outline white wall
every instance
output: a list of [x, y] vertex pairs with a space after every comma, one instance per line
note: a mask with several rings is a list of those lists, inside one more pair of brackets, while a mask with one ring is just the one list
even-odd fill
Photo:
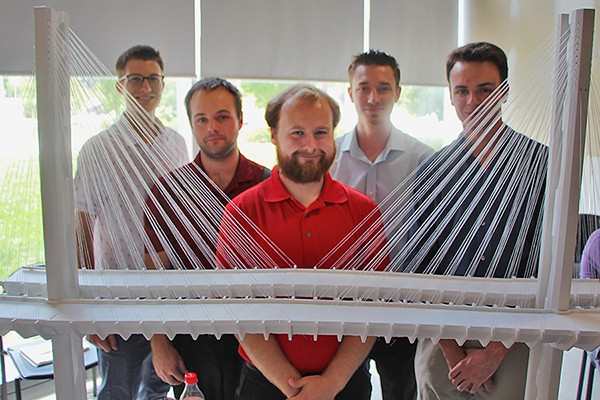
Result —
[[548, 0], [464, 0], [464, 25], [463, 34], [465, 43], [476, 41], [489, 41], [504, 49], [509, 59], [509, 67], [515, 69], [547, 39], [554, 31], [556, 23], [556, 14], [553, 8], [548, 6]]

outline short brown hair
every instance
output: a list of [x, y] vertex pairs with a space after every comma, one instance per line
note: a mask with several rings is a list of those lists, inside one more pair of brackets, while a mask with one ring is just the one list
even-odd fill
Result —
[[150, 46], [144, 45], [137, 45], [128, 49], [119, 56], [116, 62], [116, 70], [118, 77], [124, 76], [124, 70], [127, 63], [131, 60], [136, 60], [153, 61], [157, 62], [160, 67], [161, 71], [164, 71], [164, 64], [160, 54], [157, 50]]
[[376, 50], [370, 50], [367, 52], [361, 53], [354, 56], [351, 63], [348, 68], [348, 74], [350, 85], [352, 82], [353, 74], [358, 66], [362, 65], [389, 66], [393, 70], [396, 86], [400, 87], [400, 70], [396, 59], [392, 56], [382, 51]]
[[195, 83], [188, 92], [185, 98], [185, 104], [188, 118], [191, 122], [191, 112], [190, 105], [194, 93], [203, 91], [208, 92], [221, 88], [226, 89], [233, 97], [237, 116], [241, 121], [242, 115], [242, 96], [239, 90], [230, 82], [222, 78], [216, 77], [207, 77]]
[[508, 65], [506, 55], [502, 49], [495, 45], [487, 42], [472, 42], [456, 49], [447, 56], [446, 72], [448, 83], [450, 83], [449, 75], [452, 69], [457, 62], [490, 62], [497, 67], [502, 82], [508, 78]]
[[293, 85], [285, 89], [272, 99], [269, 102], [266, 108], [265, 115], [265, 119], [269, 127], [275, 129], [277, 127], [280, 117], [280, 112], [283, 104], [292, 99], [314, 102], [318, 101], [320, 98], [326, 100], [331, 109], [333, 117], [333, 128], [335, 128], [339, 122], [340, 118], [340, 111], [338, 103], [329, 95], [323, 91], [311, 85], [302, 83]]

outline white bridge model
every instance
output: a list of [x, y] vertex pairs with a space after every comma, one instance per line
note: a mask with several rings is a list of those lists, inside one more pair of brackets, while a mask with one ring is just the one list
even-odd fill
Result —
[[510, 345], [516, 342], [525, 342], [531, 347], [541, 343], [548, 343], [565, 350], [575, 346], [592, 350], [600, 344], [600, 322], [598, 281], [578, 280], [574, 282], [570, 309], [563, 312], [535, 308], [537, 279], [498, 279], [422, 276], [413, 274], [289, 269], [249, 271], [228, 270], [216, 271], [80, 271], [79, 276], [80, 299], [52, 302], [46, 301], [45, 269], [40, 267], [24, 267], [3, 284], [10, 296], [4, 296], [0, 314], [3, 329], [15, 330], [29, 335], [38, 334], [49, 337], [71, 330], [80, 335], [91, 333], [128, 335], [140, 332], [148, 337], [158, 332], [172, 336], [179, 333], [220, 335], [225, 333], [243, 335], [247, 333], [319, 334], [368, 336], [422, 338], [454, 338], [460, 341], [471, 339], [483, 341], [498, 340]]
[[77, 271], [76, 266], [69, 113], [57, 107], [68, 107], [68, 88], [57, 85], [50, 63], [63, 60], [68, 49], [57, 47], [50, 25], [59, 26], [63, 36], [68, 36], [68, 16], [48, 8], [37, 8], [36, 13], [36, 60], [38, 116], [46, 267], [24, 267], [2, 284], [6, 293], [0, 296], [0, 335], [13, 330], [25, 336], [39, 334], [53, 341], [57, 399], [85, 399], [81, 336], [90, 333], [131, 335], [139, 332], [149, 337], [155, 333], [176, 334], [273, 334], [343, 335], [421, 338], [453, 338], [461, 342], [474, 338], [485, 344], [492, 340], [502, 341], [506, 346], [522, 341], [532, 347], [529, 366], [527, 399], [557, 399], [562, 350], [575, 346], [590, 350], [600, 345], [599, 285], [597, 281], [571, 280], [581, 178], [582, 153], [586, 127], [594, 10], [579, 10], [560, 18], [559, 35], [570, 27], [568, 96], [563, 116], [555, 128], [561, 131], [562, 146], [551, 146], [539, 279], [488, 279], [373, 272], [282, 269], [277, 270], [183, 271]]

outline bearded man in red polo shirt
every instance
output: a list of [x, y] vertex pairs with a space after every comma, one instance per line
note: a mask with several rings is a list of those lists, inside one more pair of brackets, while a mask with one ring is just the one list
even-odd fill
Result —
[[[342, 240], [366, 218], [365, 228], [381, 226], [380, 214], [375, 203], [360, 192], [331, 179], [328, 170], [335, 156], [334, 129], [340, 118], [339, 106], [329, 95], [309, 85], [299, 84], [285, 90], [268, 103], [265, 115], [277, 151], [278, 165], [273, 171], [271, 177], [237, 197], [227, 206], [217, 244], [217, 261], [223, 268], [242, 268], [248, 266], [238, 265], [245, 258], [235, 252], [238, 248], [233, 244], [239, 236], [232, 227], [242, 225], [279, 267], [290, 266], [290, 260], [297, 268], [330, 268], [339, 256], [347, 255], [348, 249], [361, 238], [362, 230], [356, 230], [347, 241]], [[333, 399], [370, 400], [371, 390], [370, 379], [365, 360], [376, 338], [369, 338], [363, 343], [360, 337], [344, 336], [340, 342], [335, 335], [292, 335], [270, 335], [266, 341], [262, 334], [247, 334], [240, 342], [240, 353], [245, 360], [238, 388], [238, 400]], [[357, 251], [364, 253], [366, 247], [371, 259], [383, 248], [385, 240], [382, 228], [374, 239]], [[385, 260], [368, 267], [379, 270], [385, 268]], [[252, 226], [253, 222], [269, 239], [262, 239]], [[269, 241], [284, 253], [286, 258], [268, 246]], [[323, 258], [341, 242], [333, 257]], [[360, 269], [368, 263], [368, 257], [361, 257]], [[251, 223], [244, 219], [240, 211], [248, 217]]]

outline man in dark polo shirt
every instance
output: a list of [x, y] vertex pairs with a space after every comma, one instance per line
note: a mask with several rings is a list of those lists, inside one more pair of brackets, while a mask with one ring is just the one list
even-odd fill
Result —
[[[214, 269], [214, 250], [210, 236], [211, 228], [199, 224], [200, 217], [222, 212], [222, 208], [229, 200], [270, 176], [269, 170], [245, 158], [240, 152], [237, 145], [238, 133], [243, 124], [241, 95], [237, 88], [228, 81], [218, 78], [205, 78], [194, 85], [186, 95], [185, 102], [193, 133], [200, 150], [194, 161], [160, 179], [153, 187], [147, 201], [148, 209], [145, 220], [145, 227], [153, 247], [146, 249], [145, 263], [149, 269], [161, 268], [188, 269]], [[212, 335], [201, 335], [195, 340], [189, 335], [177, 335], [171, 343], [166, 335], [154, 335], [151, 341], [154, 365], [158, 375], [162, 380], [174, 386], [176, 397], [183, 389], [183, 379], [186, 372], [197, 372], [199, 379], [199, 386], [209, 399], [233, 400], [242, 361], [237, 354], [238, 343], [232, 335], [223, 335], [219, 341]], [[212, 203], [207, 200], [200, 189], [209, 189], [215, 196]], [[212, 219], [213, 229], [217, 230], [220, 221]]]

